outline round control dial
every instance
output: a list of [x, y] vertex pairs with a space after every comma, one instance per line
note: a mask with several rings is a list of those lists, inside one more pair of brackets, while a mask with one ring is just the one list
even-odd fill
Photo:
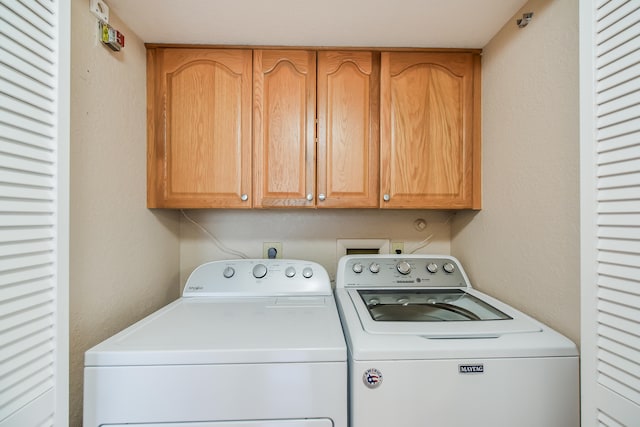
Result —
[[448, 262], [443, 265], [443, 267], [444, 271], [448, 273], [452, 273], [455, 271], [455, 267], [453, 263]]
[[308, 267], [305, 267], [302, 273], [303, 277], [307, 278], [311, 278], [313, 276], [313, 272], [312, 268]]
[[252, 271], [254, 277], [257, 278], [262, 278], [266, 276], [267, 272], [267, 267], [263, 264], [259, 264], [255, 265]]
[[358, 274], [363, 272], [363, 265], [360, 263], [355, 263], [352, 268], [353, 272]]
[[438, 265], [434, 263], [429, 263], [426, 267], [427, 271], [433, 274], [434, 272], [435, 274], [438, 270]]
[[226, 267], [223, 271], [223, 276], [226, 278], [230, 278], [235, 274], [235, 270], [231, 267]]
[[285, 276], [289, 278], [291, 278], [295, 276], [296, 272], [295, 268], [290, 266], [291, 267], [287, 267], [285, 271]]
[[371, 273], [378, 273], [380, 270], [380, 265], [377, 263], [374, 262], [369, 265], [369, 269]]
[[411, 272], [411, 268], [410, 264], [406, 261], [401, 261], [396, 264], [396, 268], [399, 273], [405, 275], [409, 274]]

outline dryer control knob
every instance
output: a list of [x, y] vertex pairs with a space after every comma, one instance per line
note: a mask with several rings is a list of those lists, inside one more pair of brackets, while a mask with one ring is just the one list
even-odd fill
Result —
[[408, 274], [411, 272], [411, 268], [410, 264], [406, 261], [401, 261], [396, 264], [396, 268], [398, 272], [404, 275]]
[[296, 272], [295, 268], [290, 266], [286, 268], [285, 273], [286, 277], [291, 278], [295, 276]]
[[363, 272], [363, 265], [360, 263], [355, 263], [352, 268], [353, 272], [358, 274]]
[[305, 267], [302, 272], [303, 277], [307, 278], [311, 278], [313, 276], [313, 272], [312, 268], [308, 267]]
[[235, 270], [231, 267], [226, 267], [223, 272], [223, 276], [226, 278], [230, 278], [235, 274]]
[[433, 274], [434, 272], [435, 274], [438, 270], [438, 265], [434, 263], [429, 263], [426, 267], [427, 271]]
[[263, 264], [258, 264], [256, 265], [255, 265], [252, 272], [253, 272], [253, 276], [256, 278], [262, 278], [266, 276], [267, 272], [267, 267]]
[[375, 263], [371, 263], [369, 267], [370, 272], [376, 274], [374, 273], [378, 273], [380, 270], [380, 266], [379, 264], [374, 262]]
[[443, 267], [444, 271], [448, 273], [453, 273], [455, 270], [455, 266], [451, 263], [448, 262], [443, 265]]

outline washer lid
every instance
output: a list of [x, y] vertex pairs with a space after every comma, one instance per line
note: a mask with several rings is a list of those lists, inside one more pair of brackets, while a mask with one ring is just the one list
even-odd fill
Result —
[[346, 361], [346, 347], [333, 296], [283, 296], [279, 297], [215, 298], [182, 298], [167, 306], [87, 351], [85, 355], [85, 366], [157, 365], [196, 364], [311, 362]]
[[364, 330], [373, 334], [407, 334], [433, 338], [490, 337], [496, 337], [506, 334], [536, 332], [541, 330], [540, 326], [526, 318], [510, 307], [471, 288], [419, 289], [413, 288], [403, 289], [347, 289], [348, 293], [357, 312]]
[[462, 289], [366, 289], [357, 291], [374, 321], [434, 322], [497, 320], [506, 320], [512, 318]]

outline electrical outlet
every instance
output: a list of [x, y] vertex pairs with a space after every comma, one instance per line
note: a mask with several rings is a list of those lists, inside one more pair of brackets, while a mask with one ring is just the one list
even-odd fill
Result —
[[273, 247], [276, 251], [276, 256], [275, 258], [279, 259], [283, 258], [282, 249], [282, 243], [280, 242], [263, 242], [263, 258], [269, 258], [269, 249]]
[[391, 253], [394, 254], [400, 254], [404, 253], [404, 242], [392, 242], [391, 245]]

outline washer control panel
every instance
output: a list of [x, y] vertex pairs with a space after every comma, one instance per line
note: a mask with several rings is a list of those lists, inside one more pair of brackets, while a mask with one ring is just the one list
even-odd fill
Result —
[[342, 258], [339, 263], [336, 283], [337, 287], [425, 287], [470, 287], [468, 279], [458, 260], [450, 256], [432, 255], [350, 255]]
[[196, 268], [188, 278], [182, 296], [271, 296], [294, 295], [332, 295], [330, 280], [326, 269], [315, 262], [300, 260], [274, 259], [241, 259], [235, 260], [215, 261], [203, 264]]

